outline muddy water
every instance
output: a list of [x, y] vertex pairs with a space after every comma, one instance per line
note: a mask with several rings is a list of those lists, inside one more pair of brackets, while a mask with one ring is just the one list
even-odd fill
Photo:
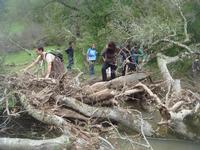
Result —
[[[152, 138], [148, 138], [148, 140], [150, 143], [153, 149], [154, 150], [200, 150], [200, 143], [196, 143], [191, 141], [187, 141], [174, 139], [164, 139]], [[117, 148], [121, 150], [143, 150], [142, 147], [133, 147], [130, 143], [130, 142], [122, 140], [117, 140], [118, 144], [118, 146]]]
[[189, 141], [180, 140], [174, 139], [149, 139], [149, 141], [154, 150], [200, 150], [200, 143], [196, 143]]

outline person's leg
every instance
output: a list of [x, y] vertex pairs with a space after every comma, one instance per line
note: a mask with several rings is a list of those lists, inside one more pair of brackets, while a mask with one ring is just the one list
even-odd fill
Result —
[[132, 71], [136, 71], [136, 65], [132, 63], [129, 63], [128, 66], [129, 70]]
[[125, 64], [122, 69], [122, 76], [125, 76], [126, 70], [126, 66], [128, 65]]
[[67, 69], [71, 70], [73, 62], [73, 55], [72, 54], [68, 54], [68, 64]]
[[89, 64], [89, 72], [90, 76], [94, 75], [94, 62], [90, 61]]
[[116, 67], [115, 65], [110, 65], [111, 69], [111, 80], [115, 78], [116, 77], [115, 73]]
[[92, 61], [91, 68], [91, 75], [94, 75], [95, 74], [94, 67], [94, 61]]
[[102, 66], [102, 80], [105, 81], [107, 80], [107, 77], [106, 70], [109, 66], [108, 67], [108, 63], [104, 62]]
[[68, 64], [67, 65], [67, 69], [71, 69], [70, 66], [70, 54], [67, 54]]

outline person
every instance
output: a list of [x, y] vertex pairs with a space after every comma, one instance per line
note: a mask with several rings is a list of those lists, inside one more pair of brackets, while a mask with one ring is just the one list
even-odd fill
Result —
[[144, 55], [144, 51], [142, 45], [139, 49], [137, 45], [135, 45], [131, 50], [131, 55], [133, 62], [133, 64], [135, 64], [137, 69], [141, 70], [142, 68], [141, 69], [143, 61], [145, 53]]
[[149, 57], [150, 57], [148, 54], [148, 50], [149, 52], [148, 47], [149, 46], [144, 46], [143, 53], [143, 57], [142, 62], [145, 63], [149, 61]]
[[133, 64], [132, 58], [130, 52], [131, 48], [129, 44], [127, 44], [126, 47], [125, 47], [121, 50], [120, 54], [122, 57], [123, 66], [121, 67], [123, 67], [122, 70], [122, 76], [124, 76], [128, 70], [133, 70], [134, 72], [136, 68], [135, 64]]
[[51, 53], [49, 53], [45, 52], [43, 47], [40, 47], [36, 49], [36, 52], [38, 56], [36, 60], [22, 71], [26, 72], [29, 69], [36, 65], [39, 62], [43, 60], [47, 62], [47, 72], [45, 76], [45, 78], [52, 78], [57, 79], [62, 76], [62, 75], [64, 72], [64, 65], [61, 59], [55, 55], [54, 55]]
[[139, 46], [141, 47], [139, 48], [137, 54], [138, 58], [138, 62], [139, 64], [143, 62], [145, 53], [144, 52], [144, 48], [146, 50], [145, 46], [143, 49], [143, 46]]
[[199, 53], [195, 53], [197, 54], [196, 58], [192, 63], [192, 72], [195, 72], [200, 71], [200, 61], [199, 56], [200, 54]]
[[97, 54], [96, 48], [95, 44], [92, 44], [92, 47], [87, 50], [87, 60], [89, 64], [89, 72], [90, 76], [93, 76], [95, 74], [94, 65], [96, 60]]
[[104, 81], [108, 80], [107, 79], [106, 69], [110, 67], [111, 71], [111, 79], [114, 79], [116, 77], [115, 72], [116, 68], [117, 70], [116, 61], [116, 46], [114, 42], [112, 41], [110, 42], [109, 42], [107, 46], [106, 47], [106, 48], [102, 53], [103, 58], [104, 62], [102, 66], [102, 80]]
[[138, 46], [136, 45], [131, 49], [130, 54], [131, 52], [131, 57], [133, 61], [133, 62], [136, 66], [138, 63]]
[[71, 42], [69, 42], [69, 48], [67, 49], [66, 50], [68, 60], [67, 69], [70, 70], [72, 69], [72, 65], [74, 64], [74, 58], [73, 60], [74, 54], [73, 43]]

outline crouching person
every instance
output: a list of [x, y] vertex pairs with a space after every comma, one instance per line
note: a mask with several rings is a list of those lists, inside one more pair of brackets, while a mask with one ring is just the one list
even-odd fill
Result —
[[102, 66], [102, 80], [104, 81], [108, 80], [107, 79], [106, 69], [110, 67], [111, 71], [111, 79], [114, 79], [116, 77], [115, 72], [116, 68], [117, 70], [116, 59], [116, 46], [114, 42], [109, 42], [106, 49], [104, 50], [102, 54], [104, 62]]
[[22, 71], [26, 71], [34, 66], [39, 62], [43, 60], [46, 62], [47, 62], [47, 69], [46, 73], [45, 78], [52, 78], [57, 79], [63, 75], [64, 71], [64, 65], [62, 59], [57, 56], [51, 53], [48, 53], [44, 51], [43, 47], [40, 47], [36, 49], [36, 53], [38, 56], [36, 60]]

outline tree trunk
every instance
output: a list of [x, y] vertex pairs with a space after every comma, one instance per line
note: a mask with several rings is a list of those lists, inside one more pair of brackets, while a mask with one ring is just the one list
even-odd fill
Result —
[[[112, 108], [94, 107], [90, 106], [79, 101], [73, 98], [59, 95], [60, 96], [53, 97], [58, 101], [60, 101], [68, 107], [69, 107], [89, 117], [101, 118], [113, 120], [118, 122], [134, 130], [134, 131], [141, 132], [141, 128], [142, 124], [140, 117], [138, 115], [134, 115], [131, 113], [122, 109]], [[146, 121], [144, 121], [143, 124], [144, 134], [148, 136], [149, 136], [153, 135], [153, 131], [154, 132], [150, 124]]]
[[179, 59], [179, 57], [177, 56], [173, 57], [169, 57], [161, 54], [162, 53], [158, 53], [157, 56], [157, 58], [158, 66], [160, 70], [164, 80], [166, 81], [167, 85], [168, 88], [172, 86], [172, 90], [174, 91], [177, 96], [179, 96], [181, 91], [181, 89], [180, 80], [174, 80], [171, 75], [167, 67], [168, 64], [174, 62], [178, 61]]
[[41, 149], [46, 150], [44, 149], [48, 150], [63, 149], [68, 149], [66, 148], [72, 144], [68, 136], [64, 135], [63, 135], [59, 137], [54, 139], [40, 140], [21, 139], [19, 138], [0, 138], [0, 149], [5, 150], [43, 150]]

